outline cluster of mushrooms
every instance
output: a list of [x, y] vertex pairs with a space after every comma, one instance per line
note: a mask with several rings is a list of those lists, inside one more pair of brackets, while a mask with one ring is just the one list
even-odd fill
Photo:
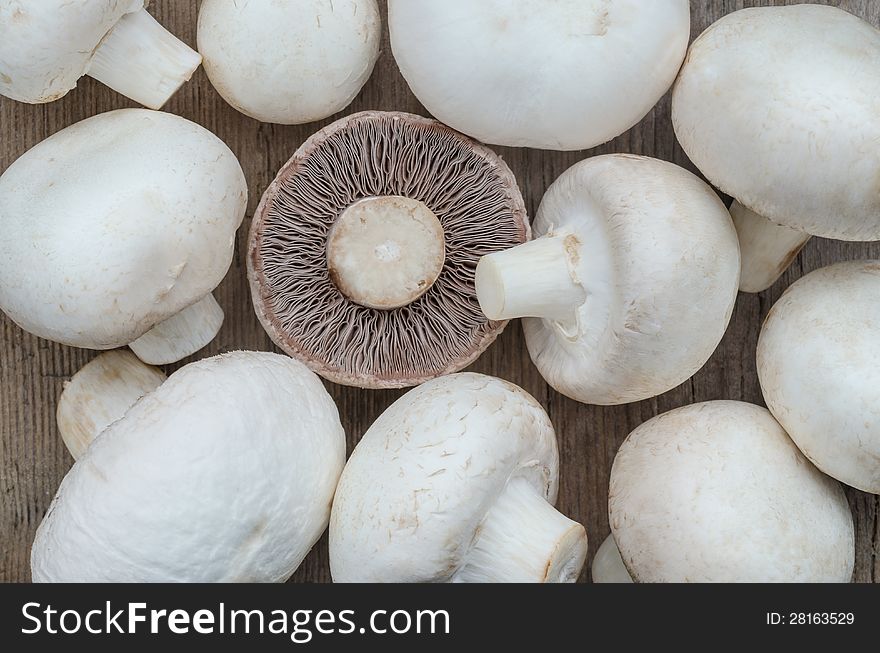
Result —
[[[396, 112], [363, 112], [337, 120], [305, 141], [266, 190], [251, 223], [247, 262], [254, 310], [282, 354], [238, 351], [188, 364], [167, 378], [157, 367], [191, 356], [215, 338], [224, 315], [211, 293], [228, 271], [249, 192], [240, 165], [228, 147], [205, 128], [159, 109], [202, 63], [216, 90], [237, 110], [260, 121], [294, 125], [323, 119], [347, 107], [368, 79], [378, 56], [382, 20], [376, 0], [202, 1], [196, 53], [156, 23], [140, 0], [0, 1], [0, 94], [26, 103], [52, 102], [88, 74], [147, 107], [99, 114], [60, 131], [21, 156], [0, 176], [0, 308], [25, 331], [67, 345], [105, 351], [67, 382], [56, 411], [59, 431], [75, 460], [37, 532], [30, 559], [34, 581], [285, 581], [329, 525], [331, 574], [337, 582], [571, 582], [581, 574], [588, 552], [586, 529], [555, 509], [560, 459], [554, 429], [542, 405], [514, 384], [462, 371], [490, 345], [510, 319], [522, 318], [530, 356], [549, 385], [575, 401], [605, 406], [634, 402], [666, 392], [694, 375], [717, 349], [740, 291], [757, 292], [772, 284], [811, 235], [850, 240], [880, 240], [880, 31], [840, 9], [813, 5], [745, 9], [718, 20], [689, 47], [690, 15], [688, 0], [556, 1], [388, 0], [388, 20], [394, 57], [413, 92], [437, 120]], [[836, 264], [801, 278], [774, 305], [759, 337], [757, 364], [767, 409], [733, 400], [689, 405], [652, 418], [630, 434], [614, 460], [609, 493], [610, 538], [597, 550], [592, 567], [595, 581], [850, 581], [854, 562], [853, 520], [840, 482], [880, 494], [880, 260]], [[729, 211], [709, 184], [674, 163], [625, 154], [592, 157], [576, 164], [551, 185], [531, 222], [512, 171], [486, 144], [561, 150], [585, 149], [607, 142], [642, 119], [673, 84], [673, 124], [682, 148], [709, 181], [736, 201]], [[365, 433], [348, 460], [338, 410], [318, 377], [361, 388], [415, 387], [390, 406]]]

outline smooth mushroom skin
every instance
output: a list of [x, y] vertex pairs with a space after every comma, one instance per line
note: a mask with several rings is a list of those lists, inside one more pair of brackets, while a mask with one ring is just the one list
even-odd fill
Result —
[[560, 150], [587, 149], [609, 141], [639, 122], [656, 104], [672, 84], [684, 58], [690, 34], [690, 13], [688, 0], [562, 0], [550, 3], [543, 0], [388, 0], [389, 26], [393, 53], [403, 75], [416, 96], [437, 119], [477, 139], [490, 144]]
[[621, 447], [612, 466], [609, 496], [609, 514], [613, 536], [625, 565], [637, 582], [850, 582], [854, 565], [854, 531], [852, 515], [841, 485], [812, 466], [766, 409], [734, 401], [712, 401], [676, 409], [647, 421], [632, 432]]
[[731, 204], [730, 211], [740, 244], [742, 262], [740, 291], [751, 293], [761, 292], [772, 286], [796, 258], [810, 238], [810, 234], [779, 224], [775, 224], [735, 200]]
[[113, 350], [99, 355], [78, 371], [69, 381], [65, 382], [56, 411], [57, 426], [67, 449], [75, 460], [79, 459], [97, 436], [111, 424], [122, 418], [129, 409], [142, 397], [157, 389], [167, 378], [159, 369], [145, 364], [132, 353], [125, 350]]
[[[812, 235], [845, 240], [865, 241], [880, 239], [880, 195], [876, 191], [880, 170], [880, 152], [876, 146], [880, 136], [876, 99], [880, 94], [880, 30], [836, 7], [802, 4], [793, 6], [748, 8], [729, 14], [708, 28], [693, 44], [674, 88], [672, 117], [676, 134], [686, 154], [714, 185], [769, 222], [762, 231], [757, 223], [750, 227], [756, 243], [776, 242], [776, 255], [750, 253], [743, 241], [743, 260], [760, 268], [755, 277], [767, 277], [743, 290], [761, 290], [775, 281], [774, 270], [791, 257], [792, 239], [778, 232], [778, 224]], [[744, 271], [744, 280], [753, 273]]]
[[632, 584], [633, 580], [623, 562], [619, 551], [612, 535], [609, 535], [602, 543], [592, 561], [592, 583], [617, 583]]
[[[275, 344], [332, 382], [368, 388], [389, 388], [410, 386], [462, 369], [472, 362], [493, 342], [507, 321], [489, 321], [481, 312], [474, 292], [474, 270], [481, 256], [526, 242], [531, 234], [524, 204], [512, 172], [495, 153], [438, 122], [410, 114], [393, 112], [363, 112], [341, 119], [310, 137], [286, 164], [265, 193], [253, 219], [249, 238], [248, 273], [255, 312]], [[334, 226], [368, 197], [389, 201], [385, 210], [410, 212], [413, 208], [398, 201], [402, 198], [419, 202], [439, 220], [445, 241], [444, 248], [414, 248], [390, 219], [388, 238], [404, 256], [430, 256], [438, 249], [446, 256], [441, 270], [429, 288], [406, 305], [384, 310], [359, 303], [344, 293], [351, 285], [334, 278], [351, 266], [331, 269], [327, 249]], [[357, 282], [383, 285], [383, 275], [365, 274]], [[378, 257], [368, 264], [374, 267], [382, 265]], [[368, 299], [373, 293], [359, 293]]]
[[856, 261], [836, 264], [810, 273], [791, 286], [769, 312], [758, 341], [757, 368], [762, 390], [767, 406], [801, 450], [820, 470], [846, 484], [867, 492], [880, 494], [880, 303], [880, 261]]
[[407, 393], [384, 412], [363, 436], [346, 465], [335, 495], [330, 526], [330, 563], [334, 582], [573, 582], [578, 577], [586, 557], [586, 537], [583, 527], [553, 510], [558, 486], [558, 455], [554, 429], [542, 407], [522, 389], [496, 378], [464, 372], [432, 380]]
[[263, 122], [286, 124], [298, 124], [321, 120], [343, 109], [353, 100], [370, 76], [378, 56], [381, 33], [381, 18], [376, 0], [303, 0], [292, 1], [267, 0], [241, 3], [224, 0], [204, 0], [199, 7], [198, 44], [208, 76], [218, 93], [238, 111]]
[[[69, 345], [93, 349], [113, 349], [133, 342], [158, 325], [204, 299], [221, 282], [231, 262], [236, 231], [245, 214], [247, 185], [238, 160], [224, 143], [206, 129], [175, 115], [139, 109], [125, 109], [97, 115], [56, 133], [19, 157], [0, 178], [0, 308], [17, 324], [32, 334]], [[210, 310], [203, 316], [214, 326], [206, 331], [178, 332], [167, 344], [167, 356], [150, 357], [153, 364], [171, 363], [203, 347], [217, 332], [216, 311]], [[190, 322], [197, 328], [201, 313]]]
[[159, 389], [140, 400], [119, 420], [102, 433], [66, 475], [37, 533], [30, 558], [34, 582], [281, 582], [290, 576], [326, 528], [333, 493], [345, 460], [345, 438], [335, 405], [318, 378], [294, 359], [271, 353], [237, 352], [195, 362], [174, 373]]
[[164, 29], [146, 12], [146, 0], [42, 0], [36, 1], [0, 0], [0, 25], [4, 26], [0, 45], [0, 94], [26, 103], [45, 103], [59, 99], [75, 88], [81, 76], [90, 75], [126, 96], [153, 109], [159, 109], [193, 73], [202, 61], [199, 55]]
[[633, 155], [607, 155], [587, 159], [565, 172], [546, 192], [533, 225], [535, 239], [519, 247], [484, 257], [477, 268], [476, 285], [479, 302], [489, 319], [523, 318], [523, 327], [532, 360], [548, 383], [566, 396], [588, 404], [612, 405], [642, 400], [666, 392], [689, 378], [705, 364], [720, 342], [731, 317], [739, 283], [740, 260], [736, 234], [728, 212], [712, 189], [691, 173], [671, 163]]

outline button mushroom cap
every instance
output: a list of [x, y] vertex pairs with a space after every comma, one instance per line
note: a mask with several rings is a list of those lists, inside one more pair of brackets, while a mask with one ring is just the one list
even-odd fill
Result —
[[558, 582], [575, 581], [583, 565], [587, 546], [584, 528], [554, 510], [558, 484], [558, 455], [553, 427], [541, 406], [520, 388], [499, 379], [465, 372], [432, 380], [407, 393], [383, 413], [361, 439], [344, 470], [334, 500], [330, 529], [330, 562], [334, 582]]
[[623, 562], [619, 551], [612, 535], [609, 535], [602, 543], [592, 561], [592, 579], [594, 583], [634, 583]]
[[486, 143], [563, 150], [587, 149], [610, 140], [640, 121], [672, 85], [686, 52], [690, 31], [690, 17], [688, 0], [563, 0], [550, 3], [540, 0], [388, 0], [389, 25], [393, 54], [412, 91], [431, 113], [441, 121]]
[[766, 409], [736, 401], [715, 401], [679, 408], [649, 420], [631, 433], [620, 449], [612, 466], [609, 496], [609, 510], [612, 533], [627, 568], [638, 582], [850, 582], [854, 564], [854, 532], [851, 512], [841, 486], [812, 466]]
[[376, 0], [299, 0], [295, 2], [229, 2], [225, 0], [204, 0], [199, 9], [198, 44], [208, 76], [218, 93], [237, 110], [260, 121], [284, 124], [298, 124], [320, 120], [340, 111], [351, 102], [369, 78], [378, 57], [381, 32], [381, 18]]
[[[712, 183], [747, 207], [743, 221], [744, 240], [755, 240], [754, 246], [743, 242], [744, 290], [757, 291], [770, 286], [801, 246], [780, 224], [810, 235], [847, 240], [880, 240], [880, 195], [876, 192], [880, 169], [880, 123], [877, 119], [877, 98], [880, 94], [880, 31], [864, 21], [836, 7], [803, 4], [794, 6], [749, 8], [729, 14], [708, 28], [692, 45], [673, 92], [673, 122], [677, 137], [688, 156]], [[780, 240], [775, 255], [750, 251], [768, 241]], [[748, 209], [765, 219], [758, 223], [749, 219]]]
[[122, 418], [131, 406], [144, 396], [158, 388], [167, 379], [159, 369], [144, 364], [131, 352], [121, 349], [109, 351], [99, 355], [83, 367], [65, 385], [57, 405], [56, 418], [58, 429], [67, 448], [73, 458], [78, 460], [98, 435], [114, 422]]
[[74, 88], [81, 77], [88, 74], [141, 104], [157, 109], [190, 77], [201, 61], [199, 55], [162, 28], [145, 10], [146, 0], [41, 0], [37, 3], [18, 0], [0, 0], [0, 24], [3, 28], [0, 44], [0, 94], [22, 102], [43, 103], [57, 100]]
[[327, 526], [331, 500], [345, 457], [345, 438], [335, 405], [316, 376], [295, 360], [271, 353], [236, 352], [190, 364], [172, 375], [162, 386], [139, 401], [120, 419], [103, 432], [68, 473], [38, 530], [30, 558], [34, 582], [90, 581], [97, 582], [202, 582], [225, 581], [276, 582], [288, 579]]
[[761, 386], [767, 406], [801, 450], [820, 470], [850, 486], [880, 495], [880, 335], [880, 261], [862, 261], [836, 264], [810, 273], [790, 287], [771, 310], [764, 324], [758, 344], [757, 363]]
[[736, 234], [728, 212], [711, 188], [691, 173], [670, 163], [632, 155], [609, 155], [590, 158], [568, 169], [546, 192], [533, 225], [534, 241], [481, 259], [476, 272], [477, 295], [484, 313], [492, 320], [522, 317], [529, 353], [542, 375], [557, 391], [584, 403], [608, 405], [642, 400], [672, 389], [696, 373], [713, 353], [727, 328], [736, 298], [740, 266]]
[[[247, 189], [244, 175], [234, 155], [222, 141], [200, 126], [171, 114], [138, 109], [125, 109], [95, 116], [58, 132], [19, 157], [0, 178], [0, 308], [22, 328], [41, 337], [77, 347], [108, 349], [130, 344], [158, 325], [160, 332], [173, 330], [167, 322], [194, 305], [210, 326], [200, 342], [169, 342], [166, 352], [144, 358], [155, 365], [172, 362], [199, 349], [216, 334], [223, 313], [208, 294], [220, 283], [231, 262], [236, 231], [245, 212]], [[196, 329], [201, 321], [183, 316], [177, 321]], [[188, 329], [182, 329], [176, 339], [186, 341]]]

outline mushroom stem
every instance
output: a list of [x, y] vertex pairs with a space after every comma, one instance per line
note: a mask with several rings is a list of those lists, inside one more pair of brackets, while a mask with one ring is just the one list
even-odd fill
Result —
[[574, 234], [550, 234], [510, 249], [488, 255], [481, 259], [476, 270], [475, 286], [478, 300], [485, 315], [492, 320], [504, 320], [525, 317], [533, 317], [564, 322], [573, 320], [575, 309], [586, 301], [586, 292], [578, 280], [573, 268], [578, 256], [579, 241]]
[[509, 582], [552, 583], [575, 582], [583, 567], [587, 552], [587, 535], [582, 525], [567, 518], [559, 512], [524, 478], [511, 478], [481, 525], [466, 561], [452, 579], [456, 582]]
[[779, 225], [756, 213], [735, 200], [730, 211], [739, 239], [741, 253], [742, 267], [740, 291], [754, 293], [763, 291], [772, 286], [775, 282], [788, 267], [810, 238], [810, 235], [783, 225]]
[[78, 460], [95, 438], [111, 424], [120, 419], [141, 398], [159, 387], [166, 379], [165, 375], [157, 368], [146, 365], [130, 352], [123, 350], [114, 350], [99, 355], [81, 369], [65, 385], [59, 400], [56, 414], [58, 427], [63, 440], [74, 459]]
[[173, 316], [158, 324], [129, 345], [131, 349], [142, 361], [154, 365], [164, 365], [178, 361], [196, 352], [208, 344], [217, 334], [224, 320], [224, 312], [211, 293], [199, 301]]
[[592, 579], [594, 583], [633, 583], [633, 580], [623, 561], [613, 536], [609, 535], [603, 542], [596, 553], [592, 562]]
[[123, 16], [106, 35], [92, 57], [88, 74], [116, 91], [149, 108], [158, 109], [190, 78], [201, 62], [200, 55], [161, 26], [146, 10], [146, 8]]

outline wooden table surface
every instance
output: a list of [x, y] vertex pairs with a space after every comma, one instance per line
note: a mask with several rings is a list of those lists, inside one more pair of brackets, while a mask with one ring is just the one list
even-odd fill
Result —
[[[503, 335], [470, 369], [502, 377], [526, 388], [546, 407], [557, 430], [561, 456], [560, 510], [585, 525], [590, 539], [590, 558], [608, 533], [607, 502], [608, 476], [615, 452], [630, 431], [645, 420], [670, 409], [695, 402], [716, 399], [736, 399], [763, 404], [755, 369], [755, 349], [761, 321], [785, 287], [807, 272], [836, 261], [880, 256], [880, 244], [844, 243], [814, 238], [775, 287], [759, 295], [740, 295], [727, 335], [707, 365], [687, 383], [657, 398], [630, 405], [606, 408], [578, 404], [549, 389], [529, 360], [519, 324], [512, 322]], [[5, 317], [0, 315], [0, 581], [29, 581], [29, 550], [35, 531], [71, 461], [54, 424], [56, 403], [64, 381], [97, 354], [56, 344], [28, 335]], [[217, 95], [201, 68], [164, 109], [200, 123], [223, 139], [240, 159], [250, 188], [248, 216], [239, 233], [236, 254], [227, 277], [215, 293], [227, 316], [219, 335], [197, 358], [236, 349], [275, 350], [252, 310], [246, 279], [244, 252], [249, 219], [261, 195], [278, 170], [305, 138], [329, 122], [289, 127], [259, 123], [236, 112]], [[543, 192], [562, 171], [591, 154], [629, 152], [670, 160], [693, 169], [675, 139], [670, 118], [670, 103], [668, 95], [641, 123], [612, 142], [593, 151], [565, 153], [495, 147], [517, 175], [530, 215], [534, 215]], [[86, 117], [134, 104], [95, 81], [83, 77], [78, 88], [59, 101], [46, 105], [25, 105], [0, 97], [0, 172], [45, 137]], [[427, 115], [402, 78], [391, 55], [386, 29], [380, 58], [370, 81], [345, 113], [371, 109], [407, 111]], [[878, 497], [847, 489], [856, 524], [856, 582], [880, 581], [880, 527]], [[326, 384], [338, 405], [348, 437], [349, 452], [373, 420], [402, 392], [396, 391], [365, 391]], [[150, 9], [168, 29], [194, 47], [197, 2], [154, 0]], [[795, 3], [765, 1], [691, 0], [694, 36], [723, 15], [746, 6]], [[296, 581], [330, 581], [326, 534], [292, 578]], [[880, 27], [880, 0], [846, 0], [834, 3]]]

